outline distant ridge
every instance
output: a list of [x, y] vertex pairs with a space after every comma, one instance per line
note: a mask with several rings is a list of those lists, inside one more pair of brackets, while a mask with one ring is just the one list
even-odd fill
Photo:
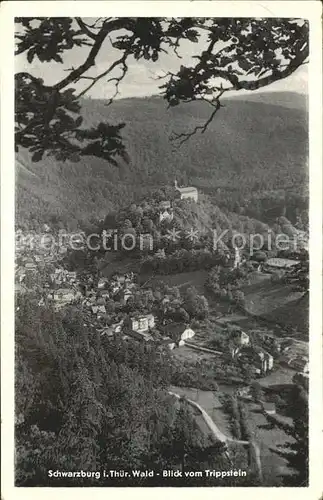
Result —
[[228, 99], [231, 100], [240, 100], [246, 102], [254, 102], [273, 105], [278, 106], [306, 111], [308, 110], [308, 97], [306, 94], [302, 94], [294, 92], [289, 92], [275, 91], [273, 92], [262, 92], [241, 94], [223, 98], [224, 101]]
[[23, 221], [33, 217], [47, 219], [51, 214], [62, 215], [69, 220], [80, 220], [103, 216], [108, 212], [141, 197], [150, 190], [173, 183], [175, 176], [181, 185], [193, 185], [217, 198], [217, 190], [226, 191], [236, 190], [247, 197], [249, 193], [280, 189], [284, 186], [294, 186], [298, 191], [307, 186], [307, 151], [308, 147], [307, 114], [303, 106], [296, 106], [298, 101], [294, 94], [273, 92], [247, 96], [225, 99], [224, 104], [204, 134], [198, 133], [180, 147], [169, 141], [173, 132], [191, 131], [198, 125], [204, 124], [210, 114], [210, 106], [200, 101], [168, 109], [165, 101], [160, 97], [120, 99], [110, 106], [106, 106], [106, 101], [87, 99], [82, 102], [82, 112], [85, 127], [107, 120], [112, 123], [125, 122], [124, 139], [130, 158], [130, 164], [120, 163], [120, 167], [114, 167], [101, 159], [88, 157], [77, 163], [59, 163], [51, 157], [45, 157], [40, 163], [33, 163], [28, 152], [21, 149], [16, 156], [17, 167], [17, 219]]

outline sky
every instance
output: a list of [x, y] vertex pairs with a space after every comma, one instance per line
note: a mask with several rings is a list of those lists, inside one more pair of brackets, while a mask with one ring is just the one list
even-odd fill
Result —
[[[157, 77], [168, 71], [177, 71], [181, 64], [189, 64], [194, 61], [193, 56], [202, 50], [205, 40], [195, 44], [184, 40], [179, 51], [182, 59], [177, 58], [175, 54], [161, 54], [158, 61], [153, 62], [142, 59], [137, 61], [132, 58], [128, 60], [128, 72], [119, 88], [121, 98], [130, 97], [143, 97], [160, 93], [159, 86], [163, 83]], [[52, 85], [59, 81], [67, 75], [66, 70], [72, 66], [76, 67], [84, 61], [88, 52], [89, 47], [81, 47], [66, 51], [63, 56], [64, 64], [52, 62], [48, 63], [42, 63], [35, 59], [32, 64], [28, 63], [24, 54], [16, 57], [15, 62], [16, 71], [27, 71], [44, 79], [45, 84]], [[303, 65], [291, 76], [259, 90], [259, 92], [289, 91], [303, 94], [307, 94], [308, 70], [307, 65]], [[120, 52], [112, 48], [110, 41], [106, 40], [97, 58], [97, 65], [87, 74], [94, 76], [104, 71], [113, 62]], [[109, 99], [114, 92], [115, 86], [105, 78], [99, 81], [86, 95], [92, 98]], [[82, 90], [91, 82], [83, 80], [76, 87], [78, 91]], [[115, 72], [110, 76], [118, 76], [121, 72]], [[233, 93], [237, 95], [238, 91]]]

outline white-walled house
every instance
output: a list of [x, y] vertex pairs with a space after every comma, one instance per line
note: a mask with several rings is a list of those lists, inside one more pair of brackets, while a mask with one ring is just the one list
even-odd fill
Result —
[[164, 328], [164, 332], [167, 337], [169, 337], [179, 346], [185, 345], [185, 341], [195, 336], [195, 332], [187, 325], [182, 323], [169, 323], [171, 324], [166, 324]]
[[196, 203], [198, 200], [198, 193], [197, 188], [193, 187], [184, 187], [182, 188], [178, 187], [177, 180], [175, 180], [175, 188], [180, 194], [181, 199], [191, 199], [195, 201]]
[[129, 318], [127, 322], [131, 330], [138, 332], [147, 332], [150, 328], [154, 328], [155, 324], [155, 319], [154, 315], [150, 314], [146, 314], [148, 315], [143, 315]]

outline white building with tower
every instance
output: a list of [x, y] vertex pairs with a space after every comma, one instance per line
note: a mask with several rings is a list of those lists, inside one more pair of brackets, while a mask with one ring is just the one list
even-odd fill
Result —
[[196, 203], [198, 200], [198, 192], [196, 188], [194, 187], [184, 187], [182, 188], [178, 187], [178, 184], [176, 179], [175, 181], [175, 188], [180, 194], [181, 199], [191, 199], [195, 201]]

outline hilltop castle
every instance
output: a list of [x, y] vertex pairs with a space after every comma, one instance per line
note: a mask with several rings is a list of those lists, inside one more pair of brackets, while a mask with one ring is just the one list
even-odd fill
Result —
[[194, 187], [184, 187], [182, 188], [178, 187], [178, 184], [176, 178], [175, 181], [175, 189], [180, 193], [181, 199], [193, 199], [196, 203], [198, 200], [198, 192], [196, 188]]

